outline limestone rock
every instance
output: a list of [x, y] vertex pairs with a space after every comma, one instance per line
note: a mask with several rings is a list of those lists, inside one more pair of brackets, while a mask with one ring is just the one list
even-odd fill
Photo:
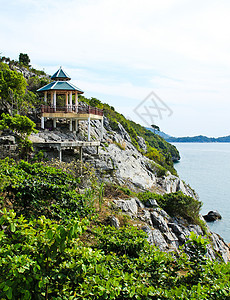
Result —
[[144, 152], [145, 154], [147, 151], [147, 146], [145, 141], [143, 137], [137, 136], [138, 140], [138, 144], [139, 146]]
[[135, 199], [133, 198], [129, 200], [114, 200], [114, 202], [122, 211], [132, 215], [136, 216], [138, 211], [138, 207]]
[[120, 228], [120, 223], [118, 219], [119, 218], [117, 218], [114, 216], [109, 216], [108, 219], [109, 222], [111, 226], [112, 226], [118, 229]]
[[7, 145], [14, 145], [16, 143], [15, 138], [15, 137], [11, 135], [6, 135], [8, 136], [0, 136], [0, 144]]

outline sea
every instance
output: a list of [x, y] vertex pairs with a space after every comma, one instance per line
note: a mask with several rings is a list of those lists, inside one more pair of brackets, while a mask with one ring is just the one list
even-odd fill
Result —
[[199, 195], [199, 199], [203, 204], [201, 211], [203, 215], [208, 213], [209, 211], [214, 210], [218, 211], [221, 215], [222, 219], [208, 224], [211, 231], [218, 233], [222, 237], [223, 237], [226, 243], [230, 243], [230, 143], [173, 143], [177, 148], [180, 153], [181, 159], [179, 162], [174, 165], [181, 179], [191, 186]]

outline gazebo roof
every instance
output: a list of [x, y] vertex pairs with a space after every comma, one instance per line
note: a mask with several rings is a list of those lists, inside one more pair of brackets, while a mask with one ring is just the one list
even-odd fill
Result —
[[81, 94], [85, 93], [80, 89], [74, 85], [69, 82], [65, 81], [54, 81], [37, 90], [37, 92], [56, 91], [76, 91], [80, 94]]
[[63, 67], [60, 67], [58, 71], [54, 74], [51, 76], [51, 80], [52, 79], [56, 81], [66, 81], [71, 80], [71, 79], [67, 73], [61, 68]]

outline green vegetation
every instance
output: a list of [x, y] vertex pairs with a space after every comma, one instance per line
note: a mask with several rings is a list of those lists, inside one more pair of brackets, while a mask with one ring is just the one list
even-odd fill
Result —
[[[79, 176], [79, 166], [75, 163], [44, 162], [30, 163], [23, 161], [17, 163], [12, 160], [6, 159], [0, 161], [0, 195], [1, 199], [0, 222], [0, 299], [118, 299], [220, 299], [227, 300], [230, 294], [230, 265], [211, 261], [206, 258], [207, 241], [192, 234], [186, 246], [186, 253], [189, 252], [189, 258], [182, 249], [180, 253], [168, 254], [160, 251], [148, 244], [145, 233], [137, 228], [128, 225], [117, 229], [100, 223], [101, 218], [104, 214], [104, 199], [112, 190], [112, 197], [123, 195], [133, 195], [128, 188], [111, 185], [95, 185], [95, 179], [90, 170], [84, 169], [85, 178]], [[177, 214], [184, 213], [192, 200], [184, 197], [179, 193], [163, 196], [158, 196], [157, 200], [170, 214], [177, 208]], [[78, 190], [84, 180], [90, 180], [88, 184], [89, 188], [80, 194]], [[147, 201], [153, 194], [142, 193], [138, 195], [142, 201]], [[183, 202], [183, 210], [177, 207]], [[195, 209], [199, 206], [194, 204]]]
[[19, 63], [23, 65], [24, 66], [28, 66], [29, 68], [30, 61], [29, 56], [26, 54], [20, 53], [19, 56]]
[[205, 259], [206, 247], [206, 242], [199, 237], [191, 236], [188, 246], [191, 256], [190, 260], [182, 253], [174, 256], [161, 252], [148, 244], [144, 232], [132, 227], [124, 227], [119, 230], [108, 226], [92, 228], [91, 243], [94, 236], [94, 244], [85, 243], [85, 238], [88, 234], [86, 229], [90, 226], [89, 221], [74, 219], [64, 226], [60, 222], [52, 221], [43, 216], [29, 221], [23, 217], [17, 217], [14, 212], [3, 210], [0, 220], [0, 224], [5, 229], [0, 232], [0, 264], [1, 268], [0, 281], [0, 299], [112, 299], [200, 299], [220, 299], [225, 300], [229, 299], [230, 291], [229, 283], [230, 279], [230, 265], [222, 264]]
[[35, 128], [35, 123], [28, 118], [29, 117], [18, 115], [16, 114], [14, 117], [4, 113], [1, 115], [2, 119], [0, 121], [0, 130], [10, 129], [11, 130], [17, 135], [18, 139], [18, 146], [20, 155], [22, 158], [27, 157], [29, 153], [33, 151], [32, 143], [28, 138], [32, 132], [37, 133], [37, 131]]
[[160, 207], [166, 211], [170, 216], [176, 216], [185, 218], [188, 222], [191, 222], [195, 224], [199, 224], [200, 226], [201, 219], [200, 221], [199, 215], [200, 209], [203, 203], [189, 196], [184, 195], [181, 191], [174, 193], [165, 194], [163, 195], [157, 194], [147, 191], [148, 192], [140, 193], [138, 194], [138, 198], [144, 203], [145, 203], [150, 199], [155, 199]]
[[[44, 71], [39, 71], [29, 67], [30, 60], [27, 54], [20, 53], [19, 61], [10, 60], [10, 58], [0, 57], [0, 105], [2, 112], [14, 114], [16, 113], [25, 114], [34, 109], [36, 105], [40, 105], [41, 101], [36, 91], [41, 87], [49, 83], [50, 81], [49, 77], [45, 73]], [[23, 76], [23, 74], [17, 71], [16, 67], [27, 69], [37, 75], [30, 77], [27, 81]]]

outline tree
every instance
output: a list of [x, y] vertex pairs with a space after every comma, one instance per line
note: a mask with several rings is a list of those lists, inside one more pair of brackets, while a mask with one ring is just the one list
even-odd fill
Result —
[[0, 120], [0, 130], [9, 129], [16, 133], [19, 139], [19, 143], [18, 147], [20, 154], [21, 157], [23, 158], [27, 157], [29, 153], [33, 151], [32, 142], [28, 139], [29, 135], [33, 132], [35, 133], [39, 132], [35, 129], [36, 124], [26, 116], [16, 115], [14, 117], [3, 113], [1, 117], [2, 117], [2, 120]]
[[155, 130], [160, 131], [160, 130], [159, 126], [158, 126], [154, 124], [153, 124], [150, 126], [154, 129], [154, 133], [155, 135]]
[[30, 62], [29, 56], [26, 54], [20, 53], [19, 58], [19, 63], [25, 66], [29, 66]]
[[0, 101], [1, 105], [5, 111], [9, 111], [9, 106], [10, 104], [12, 110], [16, 105], [17, 111], [23, 98], [25, 94], [27, 83], [25, 79], [22, 74], [10, 69], [8, 65], [4, 63], [0, 63]]

